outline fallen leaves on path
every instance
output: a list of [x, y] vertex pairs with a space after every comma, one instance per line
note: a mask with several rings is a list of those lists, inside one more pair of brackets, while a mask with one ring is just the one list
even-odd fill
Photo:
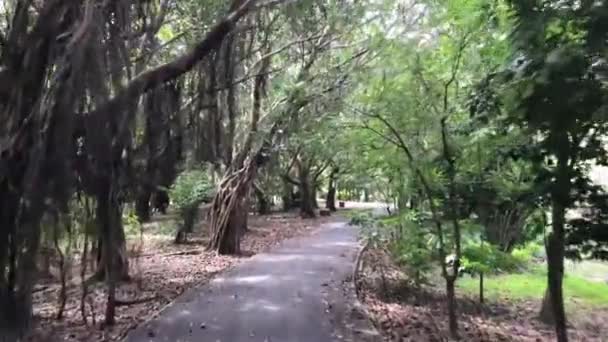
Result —
[[[358, 281], [361, 299], [384, 337], [385, 341], [420, 342], [451, 341], [448, 332], [448, 318], [446, 312], [445, 295], [442, 290], [431, 287], [416, 289], [409, 286], [400, 270], [383, 250], [371, 249], [362, 256], [361, 271]], [[458, 298], [459, 322], [461, 340], [471, 342], [519, 341], [526, 342], [555, 341], [552, 326], [545, 325], [536, 319], [540, 303], [534, 302], [504, 302], [481, 305], [471, 298]], [[583, 342], [595, 342], [606, 341], [608, 316], [608, 309], [596, 309], [571, 318], [569, 332], [572, 341]]]
[[[84, 342], [103, 341], [116, 341], [122, 338], [130, 329], [152, 318], [184, 291], [197, 287], [207, 282], [215, 275], [248, 258], [241, 256], [220, 256], [205, 250], [207, 228], [202, 223], [196, 233], [189, 237], [188, 244], [179, 245], [173, 244], [170, 236], [157, 234], [153, 227], [144, 228], [143, 235], [129, 242], [129, 249], [138, 249], [137, 256], [130, 258], [130, 272], [132, 280], [117, 287], [116, 297], [121, 300], [138, 302], [137, 304], [117, 306], [116, 325], [105, 328], [102, 323], [106, 300], [105, 284], [99, 283], [89, 286], [86, 303], [87, 325], [83, 323], [80, 306], [81, 290], [79, 277], [75, 277], [69, 289], [65, 312], [62, 320], [55, 320], [60, 286], [54, 281], [44, 285], [44, 289], [34, 294], [34, 313], [36, 326], [28, 341], [80, 341]], [[302, 220], [294, 213], [281, 213], [265, 216], [253, 216], [249, 218], [249, 230], [244, 237], [241, 245], [244, 255], [250, 256], [266, 250], [286, 239], [310, 233], [321, 224], [336, 219], [326, 217], [313, 220]], [[75, 265], [70, 274], [79, 274], [79, 269]], [[206, 329], [204, 321], [199, 328]]]

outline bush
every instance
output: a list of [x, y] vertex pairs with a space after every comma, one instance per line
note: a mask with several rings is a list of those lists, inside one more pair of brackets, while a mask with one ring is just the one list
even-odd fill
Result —
[[530, 261], [516, 256], [515, 255], [503, 252], [491, 244], [486, 243], [484, 244], [476, 244], [470, 245], [464, 248], [462, 254], [462, 269], [463, 273], [477, 274], [480, 273], [505, 273], [522, 271], [526, 269]]
[[382, 224], [385, 228], [400, 233], [394, 235], [394, 239], [390, 242], [390, 249], [392, 254], [408, 279], [414, 286], [419, 287], [428, 284], [428, 274], [433, 270], [433, 241], [423, 227], [424, 221], [420, 212], [413, 210], [409, 210], [403, 214], [386, 218], [382, 220]]
[[375, 221], [371, 213], [367, 212], [356, 212], [352, 214], [352, 215], [349, 222], [349, 225], [354, 225], [359, 226], [363, 228], [366, 228], [374, 225], [374, 221]]
[[540, 261], [545, 259], [545, 254], [544, 247], [542, 244], [535, 242], [529, 242], [529, 243], [513, 250], [512, 255], [514, 258], [518, 259], [521, 263], [528, 264], [532, 263], [536, 261]]
[[202, 203], [211, 201], [213, 194], [214, 187], [211, 182], [206, 172], [202, 170], [187, 170], [180, 174], [173, 185], [170, 189], [170, 195], [172, 203], [180, 217], [181, 221], [176, 237], [176, 242], [181, 242], [185, 241], [186, 235], [191, 232], [198, 216], [199, 207]]

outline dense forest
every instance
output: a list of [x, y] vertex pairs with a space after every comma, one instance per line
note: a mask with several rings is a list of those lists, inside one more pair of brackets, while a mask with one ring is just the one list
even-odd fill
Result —
[[[591, 177], [591, 169], [608, 164], [605, 141], [608, 127], [608, 1], [602, 0], [328, 0], [183, 0], [4, 0], [0, 7], [0, 340], [17, 342], [37, 329], [35, 296], [42, 278], [51, 276], [58, 285], [53, 305], [53, 320], [62, 321], [70, 295], [77, 297], [82, 326], [99, 323], [106, 330], [117, 324], [117, 307], [131, 305], [118, 295], [122, 285], [147, 280], [134, 275], [130, 240], [145, 232], [148, 223], [169, 213], [175, 216], [169, 242], [184, 245], [204, 221], [206, 240], [199, 248], [218, 257], [242, 254], [241, 246], [252, 218], [290, 209], [306, 220], [335, 212], [345, 200], [387, 202], [387, 215], [380, 218], [356, 212], [350, 220], [361, 227], [363, 240], [387, 250], [417, 289], [440, 279], [451, 339], [461, 337], [459, 284], [465, 277], [478, 281], [479, 301], [484, 303], [484, 279], [509, 269], [515, 256], [532, 243], [542, 247], [544, 296], [537, 310], [542, 321], [553, 327], [556, 341], [569, 341], [564, 290], [565, 268], [568, 260], [608, 259], [608, 198], [604, 188]], [[103, 323], [87, 320], [87, 297], [92, 290], [103, 294]]]

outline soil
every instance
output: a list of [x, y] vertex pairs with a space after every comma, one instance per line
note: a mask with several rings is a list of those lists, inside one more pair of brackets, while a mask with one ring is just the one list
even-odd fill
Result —
[[[402, 271], [394, 262], [387, 252], [381, 249], [368, 249], [362, 254], [357, 279], [358, 294], [377, 328], [383, 335], [385, 341], [406, 341], [419, 342], [450, 341], [448, 330], [448, 320], [446, 310], [445, 292], [436, 286], [442, 284], [440, 279], [435, 284], [418, 288], [409, 283]], [[552, 327], [544, 324], [537, 319], [540, 302], [532, 301], [495, 302], [481, 305], [476, 299], [459, 295], [458, 302], [460, 336], [462, 341], [492, 341], [516, 341], [531, 342], [556, 340]], [[606, 341], [608, 334], [608, 309], [582, 309], [578, 315], [571, 315], [569, 333], [571, 341]]]
[[[253, 255], [267, 250], [285, 239], [308, 234], [321, 224], [335, 221], [335, 217], [301, 220], [296, 213], [278, 213], [265, 216], [249, 216], [249, 228], [242, 240], [242, 256], [219, 256], [212, 252], [205, 251], [207, 240], [205, 223], [200, 223], [197, 231], [188, 237], [188, 243], [178, 245], [174, 244], [171, 235], [159, 234], [159, 224], [173, 224], [169, 217], [162, 216], [150, 224], [145, 225], [140, 235], [128, 236], [128, 248], [130, 252], [130, 281], [121, 283], [117, 290], [116, 299], [130, 304], [117, 307], [116, 324], [111, 327], [104, 327], [103, 321], [106, 299], [105, 283], [95, 283], [88, 286], [88, 294], [85, 301], [86, 323], [81, 311], [82, 283], [80, 275], [80, 265], [74, 262], [68, 272], [68, 297], [63, 319], [56, 320], [60, 288], [56, 270], [42, 280], [36, 289], [34, 295], [34, 308], [35, 326], [27, 341], [81, 341], [85, 342], [100, 341], [116, 341], [122, 339], [130, 329], [154, 317], [178, 296], [186, 290], [206, 283], [217, 274], [235, 266]], [[80, 260], [79, 255], [73, 255], [73, 260]]]

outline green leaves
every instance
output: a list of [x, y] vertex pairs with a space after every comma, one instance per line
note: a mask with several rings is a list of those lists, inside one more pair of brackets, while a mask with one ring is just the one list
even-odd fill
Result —
[[495, 246], [486, 243], [484, 244], [471, 244], [463, 249], [462, 267], [466, 272], [476, 274], [483, 273], [487, 274], [492, 273], [515, 272], [522, 271], [526, 266], [526, 260], [522, 257], [515, 256], [498, 250]]
[[212, 198], [215, 187], [210, 181], [209, 177], [205, 171], [201, 170], [188, 170], [181, 173], [177, 178], [175, 182], [170, 189], [170, 195], [173, 205], [179, 210], [186, 210], [195, 207], [206, 201], [208, 201]]

